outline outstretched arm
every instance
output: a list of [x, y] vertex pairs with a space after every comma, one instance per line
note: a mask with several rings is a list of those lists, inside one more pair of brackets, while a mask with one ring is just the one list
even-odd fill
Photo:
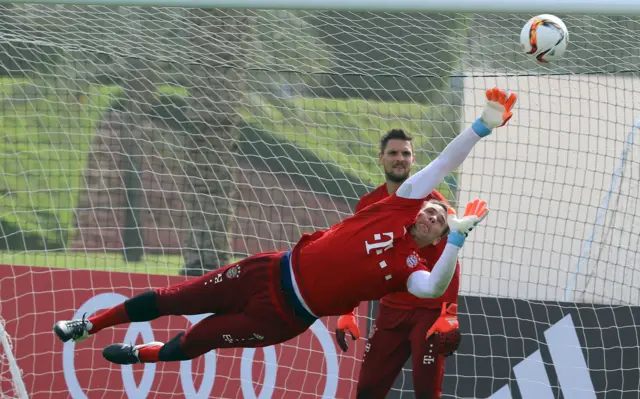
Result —
[[461, 247], [448, 242], [441, 256], [433, 268], [431, 272], [422, 270], [416, 271], [410, 275], [407, 284], [407, 289], [409, 293], [421, 298], [436, 298], [443, 295], [450, 283], [454, 274], [455, 270], [458, 253]]
[[516, 93], [507, 94], [504, 90], [494, 88], [486, 92], [487, 103], [480, 117], [469, 127], [452, 140], [437, 158], [424, 168], [407, 179], [396, 191], [396, 196], [414, 199], [421, 199], [429, 195], [446, 176], [461, 165], [478, 141], [491, 133], [494, 128], [505, 125], [512, 116], [511, 110], [517, 99]]
[[456, 213], [453, 208], [449, 208], [449, 214], [448, 219], [451, 230], [444, 250], [431, 272], [420, 270], [416, 271], [409, 276], [407, 283], [407, 289], [409, 293], [421, 298], [436, 298], [443, 295], [450, 283], [455, 271], [457, 256], [469, 232], [488, 215], [488, 209], [485, 202], [477, 199], [467, 204], [464, 215], [461, 219], [456, 218]]

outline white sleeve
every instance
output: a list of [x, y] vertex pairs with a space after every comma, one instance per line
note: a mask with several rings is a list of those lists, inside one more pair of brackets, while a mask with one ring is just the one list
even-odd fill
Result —
[[470, 126], [452, 140], [437, 158], [424, 168], [415, 174], [409, 177], [398, 189], [395, 194], [400, 197], [414, 199], [419, 199], [427, 197], [449, 173], [453, 171], [462, 164], [477, 142], [481, 139]]
[[437, 298], [444, 294], [450, 283], [456, 268], [457, 257], [460, 247], [451, 244], [447, 244], [442, 254], [431, 272], [420, 270], [413, 272], [409, 277], [407, 283], [407, 288], [408, 292], [417, 297], [422, 298]]

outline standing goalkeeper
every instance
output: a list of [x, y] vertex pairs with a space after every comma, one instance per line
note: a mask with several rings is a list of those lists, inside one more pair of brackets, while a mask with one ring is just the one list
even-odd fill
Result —
[[[444, 373], [444, 356], [456, 350], [459, 342], [459, 332], [455, 311], [458, 297], [460, 269], [457, 262], [451, 282], [443, 295], [437, 298], [419, 298], [408, 293], [391, 293], [381, 299], [378, 314], [368, 339], [358, 381], [357, 392], [359, 398], [385, 398], [403, 366], [413, 353], [413, 382], [416, 398], [440, 398]], [[401, 129], [392, 129], [381, 138], [379, 160], [385, 173], [385, 183], [361, 198], [356, 207], [356, 213], [369, 206], [392, 195], [408, 177], [415, 159], [410, 136]], [[336, 338], [343, 351], [349, 349], [345, 333], [350, 333], [354, 339], [360, 336], [354, 312], [339, 317]], [[426, 261], [427, 267], [431, 270], [444, 251], [448, 239], [444, 237], [430, 245], [420, 248], [419, 255]], [[449, 206], [443, 195], [434, 189], [425, 199], [441, 201]], [[427, 338], [429, 331], [442, 327], [447, 331], [435, 331]], [[435, 324], [440, 317], [448, 325]], [[440, 342], [445, 333], [449, 342]], [[453, 324], [443, 319], [448, 317]]]

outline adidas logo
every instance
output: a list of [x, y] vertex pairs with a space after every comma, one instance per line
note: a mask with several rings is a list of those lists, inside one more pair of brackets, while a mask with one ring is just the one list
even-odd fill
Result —
[[[562, 392], [565, 399], [596, 399], [596, 395], [586, 362], [580, 344], [571, 315], [567, 315], [544, 332], [545, 337]], [[519, 390], [523, 399], [550, 399], [555, 397], [548, 378], [540, 351], [539, 349], [512, 368], [518, 385]], [[489, 399], [512, 399], [511, 391], [509, 385], [506, 385], [492, 395]]]

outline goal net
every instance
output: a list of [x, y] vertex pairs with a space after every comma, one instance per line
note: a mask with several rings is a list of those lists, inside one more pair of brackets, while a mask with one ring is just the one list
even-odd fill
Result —
[[13, 353], [13, 347], [11, 338], [6, 332], [4, 319], [0, 318], [0, 398], [6, 399], [13, 398], [25, 399], [28, 398], [22, 377], [21, 370], [19, 369]]
[[[112, 342], [167, 340], [199, 317], [175, 318], [110, 329], [86, 343], [60, 345], [51, 332], [52, 322], [109, 307], [149, 288], [183, 280], [259, 252], [289, 249], [303, 233], [326, 228], [352, 214], [360, 197], [385, 181], [377, 159], [381, 134], [394, 127], [413, 134], [417, 168], [425, 165], [482, 112], [484, 90], [498, 85], [518, 93], [519, 99], [511, 125], [480, 143], [461, 169], [447, 177], [438, 189], [456, 206], [476, 197], [486, 198], [492, 213], [463, 249], [460, 305], [463, 342], [458, 353], [447, 360], [444, 397], [585, 397], [637, 397], [640, 350], [636, 330], [639, 278], [637, 267], [640, 159], [635, 123], [640, 117], [640, 49], [633, 33], [640, 27], [637, 17], [561, 16], [570, 30], [570, 47], [562, 60], [550, 65], [537, 65], [520, 53], [519, 31], [530, 15], [322, 12], [6, 4], [0, 14], [0, 250], [0, 312], [14, 344], [12, 361], [21, 369], [26, 392], [35, 397], [153, 397], [184, 393], [187, 397], [354, 397], [364, 338], [344, 354], [333, 344], [334, 317], [316, 323], [310, 332], [281, 345], [260, 350], [215, 351], [190, 363], [116, 368], [102, 359], [101, 348]], [[411, 373], [406, 369], [394, 384], [393, 397], [412, 397]], [[0, 386], [12, 396], [16, 389], [2, 357]], [[364, 303], [358, 310], [362, 330], [366, 332], [374, 312]]]

